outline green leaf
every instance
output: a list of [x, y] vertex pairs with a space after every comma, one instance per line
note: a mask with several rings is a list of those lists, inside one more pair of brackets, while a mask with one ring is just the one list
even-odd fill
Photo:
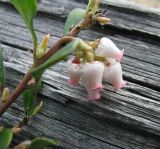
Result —
[[42, 149], [47, 146], [54, 145], [58, 145], [61, 143], [59, 141], [47, 139], [48, 138], [36, 138], [38, 139], [34, 139], [30, 145], [28, 149]]
[[93, 14], [95, 14], [95, 13], [98, 9], [100, 1], [101, 0], [89, 0], [89, 2], [87, 8], [88, 11], [92, 11]]
[[3, 149], [7, 149], [10, 144], [12, 140], [13, 134], [12, 130], [7, 128], [3, 128], [2, 130], [1, 128], [0, 135], [0, 148]]
[[65, 24], [64, 31], [64, 36], [68, 34], [71, 28], [80, 22], [84, 17], [86, 10], [78, 8], [77, 8], [73, 10], [69, 13], [69, 14]]
[[2, 48], [0, 48], [0, 87], [3, 87], [4, 85], [4, 73], [3, 60]]
[[33, 111], [34, 111], [34, 107], [33, 102], [35, 99], [37, 94], [40, 90], [42, 85], [42, 81], [40, 80], [36, 85], [36, 86], [31, 89], [28, 89], [23, 92], [23, 96], [24, 108], [27, 115], [27, 116], [31, 116]]
[[38, 67], [32, 70], [32, 75], [36, 78], [40, 75], [42, 75], [45, 70], [49, 67], [55, 64], [61, 60], [63, 59], [70, 54], [76, 49], [79, 44], [81, 40], [82, 39], [77, 38], [76, 39], [72, 41], [65, 46], [57, 52], [52, 56], [44, 63], [42, 64]]
[[37, 1], [35, 0], [10, 0], [11, 4], [15, 5], [14, 6], [20, 14], [22, 17], [24, 21], [31, 33], [34, 44], [35, 45], [37, 45], [37, 39], [33, 26], [33, 18], [36, 14], [37, 10]]
[[40, 110], [41, 110], [43, 105], [43, 101], [41, 101], [38, 105], [34, 107], [31, 113], [31, 116], [33, 116], [40, 112]]

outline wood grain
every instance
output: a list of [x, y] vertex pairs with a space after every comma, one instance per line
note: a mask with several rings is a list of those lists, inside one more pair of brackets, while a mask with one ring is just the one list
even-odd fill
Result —
[[[72, 87], [67, 84], [68, 74], [66, 70], [66, 65], [64, 61], [51, 68], [45, 72], [43, 89], [39, 95], [39, 99], [43, 99], [45, 104], [42, 112], [34, 118], [29, 126], [24, 129], [23, 133], [14, 140], [15, 144], [26, 138], [33, 138], [36, 136], [48, 136], [62, 141], [61, 148], [82, 148], [86, 149], [113, 148], [123, 148], [127, 149], [134, 148], [151, 149], [160, 147], [159, 138], [160, 140], [160, 98], [160, 54], [160, 15], [154, 12], [137, 10], [109, 4], [102, 3], [101, 8], [107, 7], [109, 11], [108, 14], [112, 20], [110, 24], [104, 27], [98, 26], [93, 27], [87, 31], [83, 31], [80, 35], [83, 39], [90, 40], [107, 36], [113, 40], [121, 49], [125, 48], [125, 55], [122, 62], [124, 74], [124, 78], [128, 81], [128, 85], [121, 91], [116, 94], [111, 86], [104, 82], [105, 87], [102, 93], [102, 100], [98, 102], [86, 102], [87, 93], [81, 84], [80, 87]], [[12, 89], [27, 70], [32, 62], [31, 53], [30, 51], [32, 46], [28, 31], [22, 21], [20, 17], [9, 4], [1, 0], [0, 9], [0, 39], [1, 45], [4, 49], [4, 54], [6, 74], [6, 81]], [[39, 12], [35, 22], [36, 31], [40, 40], [46, 33], [51, 33], [51, 39], [50, 46], [63, 36], [63, 28], [65, 19], [70, 10], [77, 7], [85, 8], [86, 1], [78, 0], [79, 1], [71, 0], [58, 1], [54, 0], [41, 0], [39, 4]], [[23, 115], [23, 104], [20, 97], [5, 114], [0, 120], [1, 124], [10, 126], [21, 119]]]

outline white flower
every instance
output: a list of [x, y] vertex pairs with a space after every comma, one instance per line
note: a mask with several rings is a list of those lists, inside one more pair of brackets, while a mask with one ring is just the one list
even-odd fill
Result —
[[97, 100], [101, 98], [101, 96], [100, 92], [101, 88], [96, 88], [98, 89], [87, 89], [88, 95], [88, 99], [92, 101]]
[[68, 62], [68, 66], [69, 78], [68, 83], [71, 85], [78, 85], [81, 77], [83, 73], [83, 68], [81, 64], [73, 63], [72, 64], [73, 59], [70, 59]]
[[105, 68], [103, 76], [104, 80], [113, 85], [116, 91], [117, 91], [124, 87], [124, 86], [127, 82], [123, 80], [122, 74], [122, 70], [121, 65], [119, 62], [115, 62], [115, 61], [110, 59], [110, 63], [111, 62], [110, 66], [106, 67]]
[[89, 99], [92, 100], [96, 100], [100, 98], [99, 90], [102, 88], [103, 88], [102, 83], [102, 79], [104, 71], [104, 64], [100, 62], [96, 61], [92, 63], [88, 63], [84, 64], [83, 69], [83, 74], [82, 81], [89, 95]]
[[104, 69], [104, 64], [100, 62], [96, 61], [92, 63], [88, 63], [84, 64], [83, 69], [83, 82], [85, 83], [85, 87], [89, 89], [93, 89], [102, 88], [102, 80]]
[[123, 59], [124, 50], [120, 51], [119, 48], [108, 38], [105, 37], [101, 38], [101, 39], [97, 49], [96, 48], [95, 53], [97, 56], [101, 56], [110, 58], [114, 58], [118, 61], [121, 61], [122, 57]]

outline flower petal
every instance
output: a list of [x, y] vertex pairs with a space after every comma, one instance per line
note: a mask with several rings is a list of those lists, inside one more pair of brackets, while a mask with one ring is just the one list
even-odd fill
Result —
[[73, 63], [69, 66], [68, 65], [69, 77], [68, 83], [71, 85], [78, 85], [79, 83], [79, 81], [83, 73], [83, 69], [81, 64], [77, 64]]
[[101, 98], [101, 94], [98, 92], [100, 92], [100, 88], [96, 89], [89, 89], [87, 90], [89, 97], [87, 98], [91, 101], [99, 100]]
[[84, 64], [83, 71], [84, 72], [83, 75], [83, 80], [82, 78], [85, 87], [88, 89], [95, 89], [104, 87], [102, 85], [102, 80], [104, 69], [104, 64], [100, 62], [96, 61], [93, 63], [88, 63]]
[[121, 60], [123, 56], [124, 51], [125, 50], [121, 51], [120, 50], [109, 38], [103, 37], [100, 42], [97, 49], [96, 48], [95, 53], [97, 56], [101, 56], [110, 58], [114, 58], [118, 61], [119, 61]]
[[103, 76], [104, 80], [113, 85], [116, 91], [120, 89], [126, 84], [123, 79], [122, 75], [122, 71], [121, 64], [118, 62], [111, 64], [110, 67], [105, 67], [105, 70]]

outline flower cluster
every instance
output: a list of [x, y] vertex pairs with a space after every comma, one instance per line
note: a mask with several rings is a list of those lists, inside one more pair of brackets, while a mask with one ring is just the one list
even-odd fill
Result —
[[103, 87], [102, 83], [102, 79], [103, 79], [107, 82], [113, 85], [114, 89], [117, 91], [121, 89], [126, 83], [123, 79], [122, 74], [122, 70], [120, 62], [123, 56], [124, 50], [120, 51], [119, 49], [110, 39], [103, 37], [98, 44], [98, 45], [95, 50], [95, 57], [103, 57], [105, 61], [99, 61], [89, 62], [85, 62], [75, 58], [68, 60], [68, 64], [69, 78], [68, 83], [71, 85], [78, 85], [80, 80], [81, 80], [88, 93], [89, 97], [88, 99], [91, 100], [96, 100], [100, 99], [101, 95], [100, 96], [100, 91]]

